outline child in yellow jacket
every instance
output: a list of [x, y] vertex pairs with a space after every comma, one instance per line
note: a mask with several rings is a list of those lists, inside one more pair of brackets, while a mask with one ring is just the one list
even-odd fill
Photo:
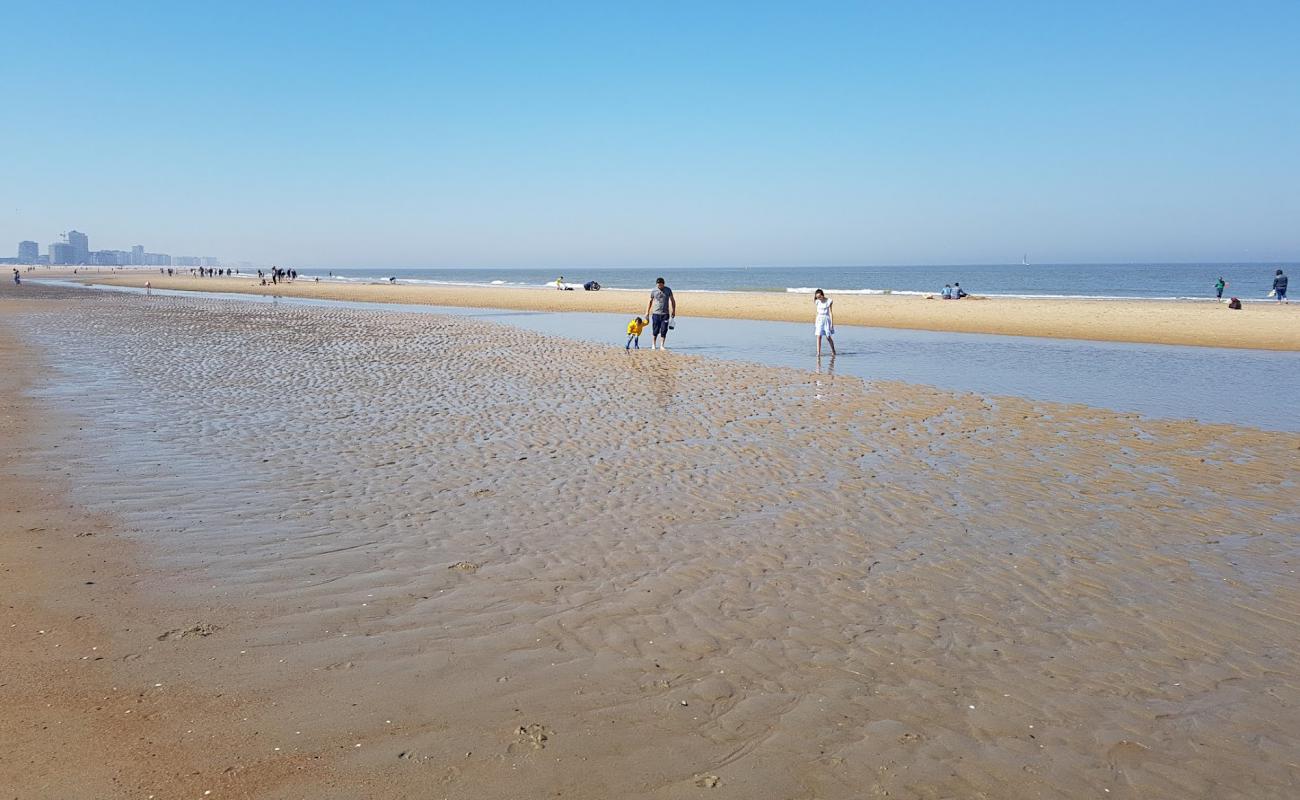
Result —
[[638, 316], [633, 320], [628, 323], [627, 329], [628, 339], [624, 350], [631, 349], [635, 343], [635, 349], [639, 349], [639, 337], [644, 328], [648, 324]]

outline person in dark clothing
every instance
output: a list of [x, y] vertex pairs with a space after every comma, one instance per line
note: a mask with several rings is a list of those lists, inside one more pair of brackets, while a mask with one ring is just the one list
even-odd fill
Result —
[[1277, 302], [1289, 302], [1286, 298], [1288, 282], [1288, 278], [1281, 269], [1277, 269], [1275, 275], [1272, 287]]
[[1221, 275], [1214, 285], [1216, 292], [1216, 298], [1221, 300], [1224, 290], [1228, 284]]

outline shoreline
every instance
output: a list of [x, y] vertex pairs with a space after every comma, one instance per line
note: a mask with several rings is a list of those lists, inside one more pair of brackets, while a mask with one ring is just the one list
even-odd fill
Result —
[[[957, 303], [913, 295], [832, 295], [837, 325], [1132, 343], [1292, 351], [1300, 351], [1300, 306], [1254, 303], [1237, 313], [1220, 303], [1138, 299], [1117, 300], [1022, 298], [971, 296]], [[631, 316], [644, 314], [646, 298], [636, 291], [564, 292], [527, 287], [491, 287], [299, 281], [263, 286], [250, 277], [167, 277], [142, 272], [127, 274], [119, 272], [86, 276], [45, 272], [32, 277], [67, 277], [84, 283], [143, 288], [146, 282], [160, 289], [367, 302], [434, 305], [547, 312], [604, 312]], [[811, 296], [797, 293], [684, 291], [677, 291], [681, 316], [809, 323], [811, 331]]]

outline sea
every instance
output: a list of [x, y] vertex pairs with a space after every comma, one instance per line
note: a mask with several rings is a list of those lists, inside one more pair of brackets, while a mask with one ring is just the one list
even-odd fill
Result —
[[1291, 274], [1300, 269], [1296, 262], [1221, 264], [1212, 263], [1086, 264], [817, 267], [695, 267], [538, 269], [534, 268], [360, 268], [352, 269], [300, 268], [299, 277], [355, 282], [385, 282], [396, 277], [397, 283], [552, 288], [558, 277], [579, 291], [588, 281], [596, 281], [605, 289], [648, 290], [661, 275], [674, 290], [739, 292], [810, 293], [819, 287], [833, 294], [881, 294], [922, 295], [938, 293], [945, 284], [959, 283], [969, 294], [1026, 298], [1116, 298], [1162, 300], [1201, 300], [1215, 297], [1214, 284], [1220, 276], [1229, 284], [1224, 297], [1236, 296], [1243, 300], [1266, 300], [1276, 268]]

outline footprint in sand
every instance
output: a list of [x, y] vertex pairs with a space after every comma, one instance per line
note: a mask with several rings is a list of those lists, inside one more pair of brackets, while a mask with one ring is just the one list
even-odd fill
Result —
[[520, 747], [528, 747], [535, 750], [544, 749], [552, 734], [551, 730], [540, 724], [535, 723], [525, 726], [521, 726], [516, 729], [516, 742], [510, 746], [509, 752], [513, 753]]
[[164, 632], [156, 637], [158, 641], [165, 641], [177, 639], [183, 639], [195, 637], [206, 637], [215, 633], [221, 629], [221, 626], [208, 623], [199, 623], [188, 627], [174, 629]]

